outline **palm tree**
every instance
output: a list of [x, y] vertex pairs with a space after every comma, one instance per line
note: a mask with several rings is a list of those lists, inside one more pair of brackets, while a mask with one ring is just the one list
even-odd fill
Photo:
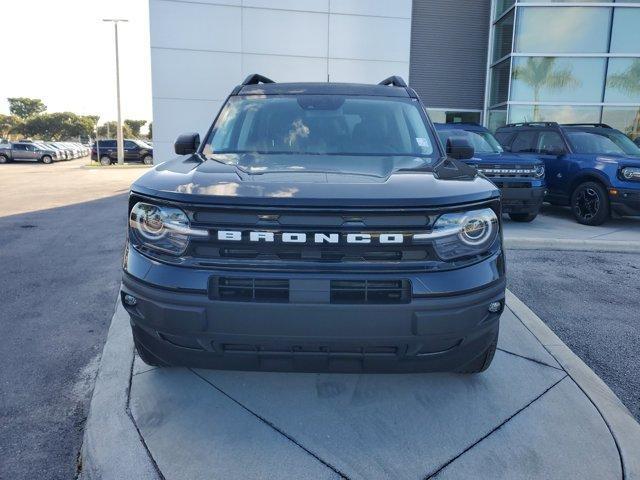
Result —
[[[638, 95], [640, 98], [640, 59], [634, 59], [629, 67], [621, 73], [613, 74], [609, 75], [607, 82], [607, 88], [617, 89], [630, 95]], [[632, 126], [628, 129], [627, 133], [633, 136], [637, 136], [640, 132], [640, 107], [637, 112]]]
[[533, 121], [539, 121], [539, 100], [541, 88], [556, 89], [561, 89], [573, 86], [578, 86], [582, 83], [573, 76], [570, 68], [562, 69], [555, 69], [555, 63], [557, 59], [553, 57], [529, 57], [524, 66], [516, 67], [513, 72], [513, 79], [522, 81], [528, 85], [533, 89], [534, 99]]

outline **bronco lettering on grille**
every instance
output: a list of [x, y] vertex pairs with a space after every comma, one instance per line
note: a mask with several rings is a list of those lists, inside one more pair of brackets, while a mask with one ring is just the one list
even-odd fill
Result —
[[261, 242], [271, 243], [278, 241], [283, 243], [296, 244], [308, 243], [319, 244], [338, 244], [342, 242], [349, 244], [368, 244], [372, 243], [387, 244], [400, 244], [404, 243], [405, 235], [400, 233], [383, 233], [379, 234], [363, 233], [351, 233], [345, 234], [331, 233], [327, 234], [323, 233], [316, 233], [310, 234], [298, 232], [280, 232], [276, 233], [268, 231], [249, 231], [221, 230], [217, 232], [217, 239], [220, 241], [229, 241], [236, 242], [245, 240], [256, 243]]

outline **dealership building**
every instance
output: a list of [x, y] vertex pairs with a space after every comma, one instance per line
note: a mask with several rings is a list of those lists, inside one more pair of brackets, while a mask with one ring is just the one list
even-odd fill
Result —
[[634, 137], [640, 135], [640, 0], [595, 1], [473, 0], [243, 0], [150, 0], [150, 11], [155, 157], [160, 162], [169, 158], [176, 135], [194, 130], [203, 136], [229, 92], [250, 73], [260, 73], [278, 81], [318, 81], [374, 83], [393, 74], [403, 76], [420, 95], [435, 122], [479, 122], [493, 129], [508, 122], [541, 121], [607, 123]]

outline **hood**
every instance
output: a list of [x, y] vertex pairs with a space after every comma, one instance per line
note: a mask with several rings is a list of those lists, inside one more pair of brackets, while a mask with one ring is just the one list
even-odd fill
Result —
[[466, 161], [466, 163], [473, 164], [489, 164], [512, 165], [540, 165], [544, 164], [543, 160], [533, 155], [525, 154], [515, 154], [507, 152], [500, 153], [478, 153], [474, 155], [473, 159]]
[[601, 163], [607, 163], [619, 165], [624, 166], [636, 167], [640, 167], [640, 157], [635, 156], [619, 155], [599, 155], [596, 160]]
[[156, 166], [138, 179], [132, 186], [133, 192], [164, 199], [197, 203], [248, 205], [345, 206], [440, 206], [476, 202], [499, 197], [499, 191], [492, 183], [481, 177], [461, 179], [442, 179], [430, 171], [404, 171], [386, 172], [380, 175], [359, 172], [319, 171], [263, 170], [259, 173], [251, 173], [236, 166], [206, 159], [197, 154], [186, 157], [180, 157]]

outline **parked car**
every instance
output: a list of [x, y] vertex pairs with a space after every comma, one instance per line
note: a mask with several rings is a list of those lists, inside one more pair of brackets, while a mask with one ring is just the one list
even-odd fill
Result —
[[502, 212], [508, 214], [512, 220], [520, 222], [530, 222], [535, 219], [540, 210], [546, 190], [544, 162], [535, 156], [524, 156], [505, 153], [499, 143], [488, 129], [477, 124], [463, 123], [452, 123], [448, 124], [435, 124], [436, 129], [444, 145], [448, 139], [457, 136], [462, 136], [467, 138], [474, 148], [475, 153], [473, 158], [464, 162], [472, 165], [499, 187], [502, 195]]
[[623, 133], [604, 124], [560, 124], [552, 122], [510, 124], [498, 129], [495, 136], [507, 151], [519, 154], [535, 154], [545, 161], [548, 192], [546, 200], [553, 204], [571, 206], [575, 219], [584, 225], [600, 225], [608, 219], [612, 211], [620, 215], [640, 215], [640, 149]]
[[0, 163], [7, 163], [13, 161], [38, 161], [46, 164], [50, 164], [59, 159], [59, 152], [55, 150], [47, 148], [46, 146], [30, 142], [15, 142], [17, 143], [0, 144]]
[[[132, 139], [124, 139], [124, 162], [141, 162], [147, 165], [153, 165], [153, 147], [140, 140]], [[109, 165], [113, 163], [117, 163], [117, 149], [116, 140], [98, 140], [100, 155], [99, 162], [103, 165]], [[98, 160], [98, 149], [94, 143], [91, 150], [91, 160]]]
[[638, 146], [640, 147], [640, 136], [639, 136], [635, 138], [634, 143]]
[[416, 92], [395, 76], [374, 85], [327, 83], [275, 83], [259, 75], [251, 75], [233, 90], [201, 145], [199, 134], [182, 134], [174, 144], [178, 157], [146, 173], [132, 185], [129, 202], [129, 222], [121, 300], [130, 316], [136, 348], [144, 362], [155, 365], [186, 365], [221, 369], [337, 371], [452, 371], [475, 373], [488, 369], [494, 355], [505, 294], [505, 260], [502, 246], [500, 193], [496, 186], [462, 161], [473, 157], [473, 148], [465, 138], [452, 137], [443, 148]]
[[68, 150], [64, 149], [60, 146], [57, 145], [53, 142], [41, 142], [48, 148], [57, 151], [59, 154], [59, 159], [62, 160], [66, 160], [70, 159], [69, 153]]

